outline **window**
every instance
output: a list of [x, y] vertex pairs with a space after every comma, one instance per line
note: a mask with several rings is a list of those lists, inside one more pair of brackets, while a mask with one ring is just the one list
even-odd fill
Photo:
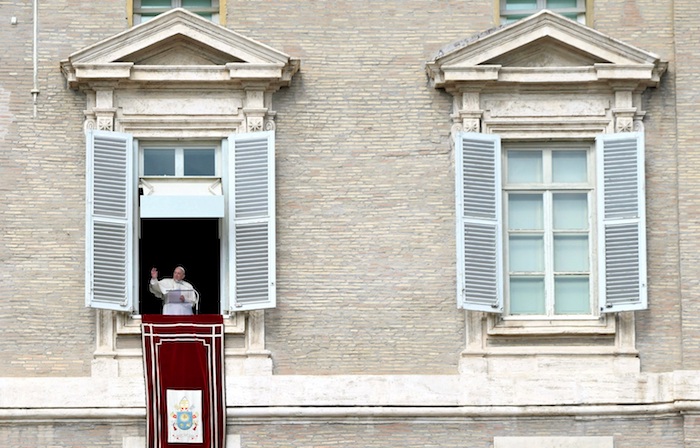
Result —
[[178, 8], [184, 8], [207, 19], [218, 23], [221, 13], [219, 0], [133, 0], [133, 24], [135, 25], [146, 22], [156, 16], [171, 9]]
[[506, 272], [506, 313], [513, 315], [576, 315], [593, 313], [591, 276], [593, 257], [590, 252], [593, 247], [591, 217], [594, 209], [590, 152], [585, 146], [547, 145], [532, 145], [505, 149], [504, 195]]
[[[171, 259], [173, 264], [186, 253], [197, 260], [207, 258], [201, 265], [203, 281], [219, 283], [206, 286], [221, 307], [206, 312], [242, 311], [275, 307], [275, 277], [274, 131], [230, 135], [221, 145], [220, 179], [209, 176], [217, 171], [217, 149], [203, 145], [171, 147], [163, 145], [143, 145], [141, 171], [155, 173], [149, 180], [160, 177], [161, 182], [154, 181], [147, 186], [138, 176], [136, 143], [129, 133], [89, 130], [87, 136], [86, 302], [86, 306], [123, 311], [136, 311], [142, 280], [151, 266], [138, 266]], [[152, 188], [158, 194], [145, 194], [144, 188]], [[220, 186], [220, 191], [213, 191], [212, 185]], [[202, 180], [208, 187], [200, 189]]]
[[216, 146], [200, 146], [188, 147], [178, 146], [149, 145], [143, 147], [140, 155], [141, 159], [140, 168], [142, 177], [163, 176], [186, 177], [213, 177], [218, 175], [219, 155]]
[[562, 15], [570, 19], [582, 23], [586, 23], [586, 0], [500, 0], [500, 19], [502, 24], [513, 22], [534, 14], [540, 10], [547, 9]]
[[225, 204], [221, 173], [221, 145], [197, 143], [186, 144], [181, 142], [177, 145], [147, 142], [135, 142], [139, 149], [139, 214], [141, 218], [195, 219], [212, 218], [222, 218], [225, 214]]
[[646, 247], [645, 238], [643, 137], [641, 133], [602, 134], [596, 140], [595, 148], [580, 144], [502, 145], [499, 135], [462, 132], [456, 138], [458, 285], [458, 301], [460, 306], [467, 309], [508, 314], [515, 317], [536, 316], [542, 318], [595, 315], [599, 312], [623, 311], [646, 308]]

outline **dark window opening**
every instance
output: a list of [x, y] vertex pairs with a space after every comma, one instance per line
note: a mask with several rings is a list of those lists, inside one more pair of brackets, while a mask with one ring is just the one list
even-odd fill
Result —
[[172, 277], [173, 270], [178, 265], [183, 265], [186, 270], [186, 281], [190, 282], [200, 294], [199, 314], [220, 314], [220, 244], [218, 227], [219, 223], [217, 219], [141, 219], [141, 235], [139, 247], [139, 309], [141, 314], [160, 314], [162, 310], [162, 301], [149, 292], [148, 287], [151, 268], [155, 266], [159, 271], [159, 278]]

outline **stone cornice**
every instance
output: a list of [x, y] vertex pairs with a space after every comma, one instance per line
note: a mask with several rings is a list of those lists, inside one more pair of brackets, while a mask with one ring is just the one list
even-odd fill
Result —
[[[700, 413], [700, 376], [697, 371], [679, 371], [630, 375], [594, 372], [578, 373], [538, 372], [538, 376], [514, 375], [510, 376], [458, 375], [350, 375], [318, 376], [292, 375], [288, 376], [228, 375], [226, 389], [228, 415], [245, 418], [283, 417], [288, 418], [340, 418], [349, 416], [398, 418], [407, 416], [441, 418], [451, 417], [522, 416], [542, 417], [571, 415], [590, 416], [602, 415], [643, 416], [665, 414]], [[64, 418], [87, 418], [142, 417], [145, 412], [143, 377], [115, 377], [51, 378], [0, 378], [0, 421]], [[557, 385], [557, 394], [551, 394], [552, 383]]]
[[[154, 83], [190, 83], [212, 85], [221, 84], [221, 88], [230, 88], [244, 81], [256, 81], [261, 89], [274, 91], [280, 87], [288, 85], [300, 66], [300, 61], [270, 47], [215, 24], [183, 9], [175, 9], [141, 25], [125, 31], [74, 53], [61, 63], [61, 69], [71, 89], [90, 88], [94, 85], [106, 81], [118, 81], [118, 85]], [[193, 47], [200, 49], [196, 62], [169, 60], [161, 56], [165, 51], [183, 47], [181, 54], [191, 53]], [[161, 55], [157, 65], [148, 64], [153, 55]], [[208, 59], [211, 63], [203, 64]]]
[[[642, 87], [656, 86], [667, 67], [667, 63], [660, 60], [658, 56], [619, 41], [571, 20], [546, 10], [508, 26], [497, 28], [457, 43], [441, 51], [436, 58], [426, 63], [426, 71], [433, 86], [450, 90], [465, 85], [483, 85], [487, 83], [553, 84], [578, 83], [605, 83], [611, 80], [633, 82]], [[550, 58], [543, 57], [532, 49], [544, 44]], [[514, 60], [511, 55], [521, 52], [532, 61]], [[573, 54], [572, 59], [557, 61], [557, 57], [567, 53]], [[572, 60], [576, 60], [578, 65], [572, 66]]]

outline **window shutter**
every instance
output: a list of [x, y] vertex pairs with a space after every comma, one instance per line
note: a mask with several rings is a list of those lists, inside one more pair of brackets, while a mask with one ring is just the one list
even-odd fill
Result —
[[502, 245], [501, 222], [502, 218], [501, 195], [501, 152], [500, 137], [492, 134], [468, 133], [457, 133], [455, 144], [457, 227], [457, 272], [458, 306], [465, 309], [499, 313], [503, 311]]
[[230, 311], [241, 311], [276, 307], [275, 278], [276, 268], [275, 249], [275, 183], [274, 132], [258, 132], [231, 135], [225, 148], [228, 173], [226, 186], [228, 261], [227, 265], [228, 301]]
[[134, 259], [133, 248], [133, 205], [134, 185], [132, 135], [114, 132], [90, 130], [86, 135], [87, 148], [86, 199], [87, 203], [86, 224], [86, 306], [104, 309], [124, 311], [133, 311], [133, 283], [132, 264]]
[[639, 133], [604, 134], [597, 138], [598, 206], [599, 276], [599, 298], [602, 312], [611, 312], [647, 309], [645, 209], [644, 148], [643, 134]]

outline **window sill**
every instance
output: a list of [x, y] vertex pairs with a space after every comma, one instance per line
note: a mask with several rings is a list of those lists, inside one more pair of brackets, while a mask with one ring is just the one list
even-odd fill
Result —
[[534, 336], [599, 335], [614, 335], [616, 331], [616, 320], [613, 316], [605, 315], [598, 317], [593, 316], [582, 318], [542, 319], [505, 317], [489, 315], [487, 321], [488, 336]]
[[[116, 313], [116, 325], [117, 335], [141, 335], [141, 324], [142, 322], [141, 315], [128, 315], [124, 313]], [[228, 335], [240, 334], [241, 335], [245, 333], [245, 318], [242, 313], [234, 313], [236, 314], [224, 315], [224, 333]]]

